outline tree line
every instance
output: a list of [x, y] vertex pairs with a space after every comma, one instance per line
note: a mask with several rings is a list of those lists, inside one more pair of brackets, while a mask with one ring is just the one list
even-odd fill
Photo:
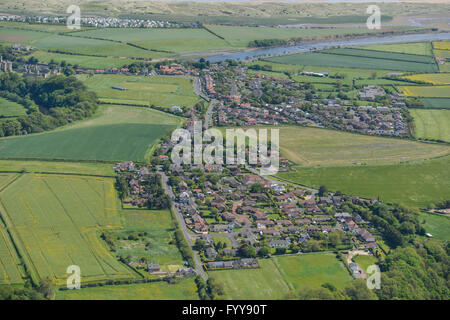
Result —
[[47, 79], [39, 77], [26, 78], [14, 73], [4, 73], [0, 75], [0, 96], [20, 104], [24, 106], [27, 114], [13, 119], [0, 120], [0, 137], [19, 135], [23, 135], [51, 130], [69, 123], [86, 118], [94, 114], [97, 109], [97, 98], [94, 93], [88, 91], [82, 82], [73, 77], [67, 77], [63, 75], [53, 76]]

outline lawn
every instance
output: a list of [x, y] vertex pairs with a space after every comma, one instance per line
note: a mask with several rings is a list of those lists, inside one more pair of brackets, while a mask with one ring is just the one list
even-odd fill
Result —
[[[148, 77], [140, 76], [114, 75], [97, 75], [91, 76], [83, 75], [80, 78], [88, 88], [97, 93], [101, 101], [113, 103], [148, 106], [153, 105], [160, 107], [169, 108], [175, 105], [191, 107], [199, 101], [199, 97], [194, 93], [192, 81], [189, 79], [179, 77], [161, 76]], [[112, 89], [112, 86], [127, 89], [123, 90]]]
[[284, 126], [280, 127], [269, 127], [273, 129], [278, 128], [279, 130], [280, 151], [283, 156], [296, 163], [305, 166], [318, 166], [360, 164], [370, 164], [393, 163], [422, 159], [446, 155], [450, 152], [450, 148], [446, 146], [423, 143], [399, 139], [370, 136], [356, 134], [332, 130], [294, 126]]
[[228, 237], [222, 236], [213, 236], [213, 240], [215, 244], [216, 244], [220, 242], [221, 242], [228, 246], [229, 245], [231, 245], [231, 241]]
[[[323, 51], [302, 53], [275, 57], [267, 59], [269, 61], [288, 64], [297, 65], [324, 66], [332, 66], [350, 68], [366, 68], [370, 65], [370, 69], [392, 70], [421, 72], [434, 72], [438, 71], [436, 64], [429, 62], [418, 62], [420, 56], [388, 53], [384, 54], [370, 50], [363, 50], [349, 49], [345, 51], [337, 51], [342, 49], [335, 49], [336, 51]], [[369, 54], [375, 52], [378, 54]]]
[[373, 265], [378, 261], [376, 257], [371, 255], [358, 255], [354, 257], [353, 258], [352, 260], [359, 265], [364, 272], [367, 272], [367, 268], [371, 265]]
[[431, 213], [422, 212], [420, 215], [419, 220], [421, 222], [425, 221], [424, 227], [427, 233], [432, 234], [433, 238], [440, 240], [450, 241], [450, 236], [449, 232], [450, 228], [450, 217]]
[[21, 105], [15, 102], [7, 100], [7, 99], [0, 97], [0, 119], [4, 117], [16, 117], [21, 116], [26, 114], [26, 109]]
[[132, 248], [122, 248], [117, 250], [117, 254], [134, 256], [139, 257], [145, 257], [149, 263], [155, 263], [159, 264], [163, 270], [167, 269], [171, 266], [182, 266], [184, 262], [180, 252], [174, 241], [174, 227], [170, 211], [166, 210], [157, 211], [141, 210], [121, 210], [125, 221], [123, 224], [125, 229], [115, 232], [119, 235], [126, 235], [132, 232], [147, 232], [146, 241], [150, 242], [149, 251], [143, 246], [138, 245]]
[[417, 109], [410, 109], [409, 112], [413, 116], [414, 120], [415, 129], [414, 133], [415, 137], [419, 138], [439, 140], [450, 142], [450, 110]]
[[278, 176], [298, 183], [318, 188], [320, 185], [325, 185], [331, 190], [368, 198], [379, 198], [384, 201], [425, 208], [429, 205], [448, 199], [450, 192], [450, 157], [392, 165], [358, 166], [326, 167], [295, 167], [295, 172], [279, 173]]
[[419, 43], [407, 43], [389, 44], [385, 44], [365, 46], [360, 47], [367, 50], [374, 50], [392, 52], [411, 54], [424, 55], [432, 56], [432, 48], [430, 42], [421, 42]]
[[57, 300], [198, 300], [197, 288], [194, 282], [193, 278], [189, 278], [181, 280], [174, 284], [169, 284], [165, 281], [142, 284], [118, 285], [97, 287], [85, 288], [78, 290], [70, 290], [58, 291], [56, 297]]
[[71, 265], [77, 265], [81, 268], [82, 282], [95, 282], [113, 279], [131, 279], [135, 277], [133, 272], [114, 258], [99, 237], [99, 231], [103, 228], [120, 228], [117, 196], [114, 186], [114, 179], [76, 176], [41, 175], [25, 174], [0, 193], [1, 204], [0, 208], [1, 214], [33, 279], [37, 281], [48, 276], [55, 281], [57, 285], [64, 285], [67, 279], [66, 268]]
[[49, 132], [27, 136], [11, 137], [0, 139], [0, 151], [1, 157], [6, 158], [53, 159], [101, 160], [145, 160], [147, 152], [159, 138], [167, 134], [179, 124], [179, 118], [166, 113], [146, 108], [119, 106], [102, 106], [97, 115], [92, 118]]
[[407, 96], [412, 96], [430, 98], [450, 98], [450, 86], [398, 86], [397, 88], [399, 92], [403, 92]]
[[351, 278], [344, 266], [333, 254], [327, 253], [314, 253], [301, 255], [273, 257], [269, 259], [259, 260], [261, 268], [250, 270], [236, 270], [218, 271], [210, 272], [210, 276], [214, 277], [223, 284], [227, 299], [283, 299], [286, 294], [290, 291], [300, 291], [304, 286], [315, 287], [319, 287], [325, 283], [330, 283], [341, 289], [351, 282]]
[[176, 28], [172, 29], [168, 28], [140, 29], [126, 28], [105, 28], [76, 33], [78, 36], [99, 38], [127, 42], [152, 50], [158, 50], [176, 53], [203, 52], [223, 49], [229, 47], [228, 43], [204, 29], [198, 28], [188, 29], [190, 28]]

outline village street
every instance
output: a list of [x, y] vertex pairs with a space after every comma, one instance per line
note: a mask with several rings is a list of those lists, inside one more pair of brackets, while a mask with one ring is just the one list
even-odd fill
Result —
[[[196, 252], [192, 248], [193, 245], [191, 237], [186, 226], [185, 221], [182, 214], [172, 201], [172, 209], [176, 216], [180, 227], [188, 244], [192, 250], [195, 264], [195, 269], [198, 275], [200, 275], [206, 282], [207, 276], [203, 269], [201, 262]], [[159, 173], [161, 177], [163, 187], [167, 195], [173, 200], [175, 196], [171, 188], [168, 184], [168, 178], [164, 171], [163, 171], [161, 166], [157, 167]]]

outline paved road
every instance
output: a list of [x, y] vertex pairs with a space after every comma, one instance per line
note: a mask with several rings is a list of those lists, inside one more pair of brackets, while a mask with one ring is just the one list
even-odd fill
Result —
[[201, 97], [208, 101], [210, 101], [210, 98], [206, 95], [204, 93], [202, 89], [202, 85], [201, 81], [199, 77], [195, 77], [193, 82], [194, 90], [195, 94], [196, 94]]
[[204, 123], [205, 129], [207, 129], [213, 125], [213, 121], [212, 117], [214, 109], [214, 107], [217, 102], [217, 100], [213, 99], [211, 101], [205, 116], [205, 125]]
[[[195, 269], [197, 272], [203, 279], [205, 281], [207, 280], [207, 276], [203, 269], [202, 264], [196, 252], [192, 249], [193, 243], [192, 245], [192, 240], [187, 228], [183, 215], [177, 207], [172, 203], [172, 209], [175, 214], [181, 229], [187, 242], [194, 254]], [[164, 171], [163, 171], [161, 166], [158, 166], [158, 172], [161, 176], [162, 184], [165, 191], [169, 196], [172, 200], [174, 198], [174, 194], [172, 188], [168, 184], [168, 178]]]

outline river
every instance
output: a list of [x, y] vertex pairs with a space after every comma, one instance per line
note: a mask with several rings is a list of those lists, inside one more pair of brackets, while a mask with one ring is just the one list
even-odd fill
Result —
[[223, 61], [227, 59], [238, 60], [246, 60], [264, 57], [290, 54], [322, 49], [339, 46], [358, 46], [378, 44], [398, 43], [405, 42], [420, 42], [427, 41], [450, 40], [450, 33], [429, 33], [427, 34], [411, 34], [405, 35], [383, 36], [360, 38], [348, 40], [326, 41], [322, 42], [294, 45], [296, 46], [285, 46], [265, 48], [237, 52], [214, 56], [209, 57], [205, 59], [213, 63]]

